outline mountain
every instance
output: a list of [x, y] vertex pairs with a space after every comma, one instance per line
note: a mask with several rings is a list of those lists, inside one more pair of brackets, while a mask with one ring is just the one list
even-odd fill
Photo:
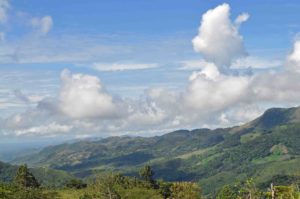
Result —
[[207, 193], [216, 191], [225, 184], [233, 183], [237, 180], [244, 180], [252, 176], [260, 187], [267, 186], [269, 182], [300, 180], [300, 107], [286, 109], [280, 108], [273, 108], [266, 111], [263, 115], [252, 121], [243, 125], [230, 128], [221, 128], [213, 130], [208, 129], [180, 130], [163, 135], [148, 138], [140, 137], [111, 137], [95, 141], [82, 141], [74, 143], [69, 143], [48, 147], [35, 154], [16, 159], [14, 163], [26, 163], [32, 166], [42, 166], [67, 171], [79, 177], [86, 177], [93, 173], [110, 170], [119, 171], [128, 175], [136, 175], [138, 170], [145, 164], [151, 164], [156, 173], [155, 177], [171, 181], [177, 181], [186, 180], [199, 182], [203, 189]]
[[[63, 185], [67, 182], [74, 178], [73, 176], [69, 174], [64, 171], [51, 169], [47, 168], [32, 168], [31, 171], [37, 179], [40, 184], [44, 186], [58, 187]], [[18, 166], [13, 165], [6, 163], [0, 162], [0, 182], [12, 182], [17, 171], [18, 167]]]

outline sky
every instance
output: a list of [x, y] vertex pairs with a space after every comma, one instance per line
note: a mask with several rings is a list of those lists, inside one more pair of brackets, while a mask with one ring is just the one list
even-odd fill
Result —
[[199, 0], [112, 0], [108, 1], [102, 0], [0, 0], [0, 137], [2, 142], [50, 139], [77, 139], [91, 137], [102, 137], [119, 135], [150, 136], [162, 134], [178, 129], [211, 128], [226, 127], [243, 124], [259, 116], [268, 108], [298, 106], [300, 101], [300, 36], [300, 3], [296, 0], [237, 1]]

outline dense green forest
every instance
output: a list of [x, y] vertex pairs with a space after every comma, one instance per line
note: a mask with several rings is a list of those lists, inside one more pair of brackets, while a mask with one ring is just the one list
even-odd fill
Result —
[[202, 190], [197, 183], [189, 182], [169, 182], [154, 179], [155, 172], [148, 164], [139, 171], [139, 177], [130, 177], [115, 173], [106, 173], [94, 176], [85, 182], [79, 179], [71, 179], [62, 186], [54, 187], [45, 186], [45, 184], [40, 183], [31, 172], [26, 165], [21, 165], [16, 172], [13, 180], [7, 183], [0, 183], [0, 198], [3, 199], [124, 199], [139, 199], [143, 198], [152, 199], [202, 199], [206, 198], [229, 199], [298, 199], [300, 195], [297, 184], [292, 184], [288, 186], [272, 186], [268, 189], [264, 190], [259, 189], [255, 184], [251, 178], [243, 182], [237, 182], [232, 185], [225, 185], [215, 194], [208, 196], [203, 196]]

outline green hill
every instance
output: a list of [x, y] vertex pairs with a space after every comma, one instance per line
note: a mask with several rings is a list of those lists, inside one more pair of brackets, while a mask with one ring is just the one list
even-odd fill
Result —
[[32, 166], [45, 166], [70, 172], [80, 177], [84, 177], [96, 172], [111, 170], [119, 171], [128, 175], [136, 175], [137, 171], [145, 164], [151, 164], [156, 172], [156, 177], [171, 181], [179, 181], [186, 180], [199, 182], [206, 193], [215, 191], [225, 184], [233, 183], [237, 180], [243, 180], [252, 176], [260, 186], [267, 186], [268, 181], [287, 181], [300, 178], [300, 128], [300, 108], [292, 108], [286, 109], [274, 108], [268, 110], [260, 117], [244, 125], [231, 128], [209, 130], [211, 129], [181, 130], [150, 138], [138, 137], [112, 137], [96, 141], [85, 141], [48, 147], [36, 154], [17, 159], [14, 163], [26, 163]]
[[[37, 179], [39, 183], [44, 186], [58, 187], [63, 185], [70, 180], [74, 178], [73, 176], [64, 171], [51, 169], [47, 168], [32, 168], [31, 171]], [[18, 168], [18, 166], [13, 165], [1, 162], [0, 163], [0, 182], [12, 182], [14, 178]]]

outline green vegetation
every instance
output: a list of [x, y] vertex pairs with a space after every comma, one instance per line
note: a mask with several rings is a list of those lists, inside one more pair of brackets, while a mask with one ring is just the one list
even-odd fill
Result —
[[154, 176], [154, 172], [150, 166], [148, 165], [147, 165], [142, 169], [141, 169], [139, 173], [141, 178], [147, 183], [148, 183], [150, 187], [154, 188], [156, 185], [156, 184], [153, 177]]
[[[168, 183], [161, 181], [157, 182], [152, 177], [153, 171], [151, 167], [147, 166], [141, 170], [142, 179], [138, 179], [134, 177], [127, 177], [120, 174], [106, 173], [107, 174], [98, 175], [86, 184], [79, 180], [73, 179], [66, 184], [65, 188], [56, 189], [49, 187], [45, 187], [41, 188], [33, 175], [29, 171], [25, 164], [19, 167], [15, 177], [15, 182], [8, 184], [0, 184], [0, 198], [7, 199], [109, 199], [139, 199], [143, 198], [156, 199], [176, 198], [185, 199], [201, 198], [201, 193], [197, 184], [189, 182]], [[153, 183], [157, 186], [152, 186]]]
[[67, 182], [65, 186], [68, 188], [76, 189], [80, 189], [88, 187], [86, 186], [88, 185], [81, 180], [79, 179], [72, 179], [68, 182]]
[[40, 185], [34, 176], [29, 170], [27, 167], [27, 165], [23, 165], [21, 166], [20, 166], [16, 174], [14, 181], [14, 183], [18, 186], [22, 188], [38, 188]]
[[[65, 187], [58, 188], [44, 187], [40, 187], [34, 175], [30, 173], [25, 164], [19, 167], [13, 183], [0, 183], [0, 198], [3, 199], [203, 199], [207, 197], [202, 196], [202, 190], [196, 183], [190, 182], [166, 182], [161, 180], [157, 181], [152, 177], [154, 172], [150, 166], [146, 166], [140, 170], [141, 178], [131, 177], [113, 173], [106, 173], [95, 176], [86, 183], [83, 183], [81, 180], [73, 179], [65, 185]], [[294, 184], [283, 186], [275, 186], [271, 185], [270, 189], [259, 189], [254, 182], [252, 178], [245, 181], [238, 182], [233, 185], [225, 185], [211, 198], [224, 199], [299, 199], [300, 195], [298, 186]]]
[[[31, 173], [35, 176], [38, 182], [43, 186], [59, 187], [63, 185], [67, 182], [74, 178], [73, 176], [64, 171], [56, 170], [54, 169], [44, 168], [38, 167], [40, 168], [30, 168], [29, 171]], [[0, 181], [7, 182], [12, 182], [17, 171], [19, 166], [15, 166], [10, 164], [0, 162]]]

